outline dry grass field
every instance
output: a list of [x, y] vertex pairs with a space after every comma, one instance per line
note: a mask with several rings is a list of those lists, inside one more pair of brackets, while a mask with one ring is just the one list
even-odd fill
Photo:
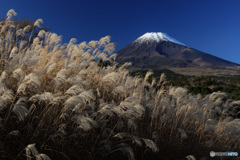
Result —
[[[0, 125], [0, 159], [23, 160], [47, 160], [51, 159], [68, 160], [78, 159], [85, 160], [127, 159], [131, 160], [136, 159], [183, 159], [187, 156], [203, 160], [210, 159], [209, 155], [210, 151], [240, 151], [240, 119], [233, 118], [240, 110], [240, 101], [221, 101], [227, 94], [220, 92], [215, 92], [204, 97], [200, 95], [196, 96], [189, 94], [185, 88], [175, 87], [165, 88], [165, 77], [163, 73], [158, 82], [154, 81], [150, 84], [147, 80], [152, 73], [148, 71], [144, 78], [130, 77], [127, 69], [128, 63], [118, 67], [115, 61], [116, 55], [112, 54], [115, 47], [108, 36], [102, 38], [98, 41], [83, 42], [78, 44], [74, 38], [68, 44], [61, 44], [62, 37], [54, 33], [48, 32], [42, 28], [43, 20], [39, 19], [33, 23], [22, 23], [12, 19], [16, 13], [13, 9], [7, 13], [7, 18], [0, 22]], [[103, 66], [99, 65], [98, 59], [111, 62], [109, 66]]]

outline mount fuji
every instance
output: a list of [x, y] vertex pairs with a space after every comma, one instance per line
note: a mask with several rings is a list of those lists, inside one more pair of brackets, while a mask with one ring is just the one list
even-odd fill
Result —
[[165, 33], [159, 32], [148, 32], [138, 38], [134, 41], [118, 51], [117, 61], [120, 63], [127, 62], [132, 62], [132, 67], [141, 69], [146, 68], [150, 69], [163, 68], [175, 67], [176, 68], [202, 68], [223, 69], [228, 68], [235, 69], [239, 67], [240, 65], [220, 58], [197, 50], [192, 48], [169, 36]]

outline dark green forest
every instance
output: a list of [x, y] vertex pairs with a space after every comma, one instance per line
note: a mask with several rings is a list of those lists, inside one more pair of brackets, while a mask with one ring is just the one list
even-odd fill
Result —
[[[185, 87], [187, 88], [189, 93], [196, 95], [200, 93], [200, 94], [204, 96], [211, 93], [220, 91], [228, 93], [228, 97], [224, 98], [227, 99], [240, 100], [240, 75], [236, 76], [191, 76], [183, 75], [179, 74], [167, 69], [156, 69], [152, 70], [153, 74], [151, 76], [149, 80], [150, 83], [154, 77], [158, 81], [162, 73], [166, 74], [166, 79], [167, 81], [166, 86], [174, 86]], [[148, 70], [140, 70], [136, 71], [130, 72], [130, 75], [134, 76], [138, 76], [142, 77], [146, 74]]]

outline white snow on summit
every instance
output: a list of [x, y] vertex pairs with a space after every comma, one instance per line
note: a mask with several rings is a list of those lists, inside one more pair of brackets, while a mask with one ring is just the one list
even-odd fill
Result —
[[171, 41], [171, 42], [186, 46], [186, 45], [169, 36], [165, 33], [159, 32], [148, 32], [146, 33], [137, 39], [136, 42], [140, 42], [153, 41], [159, 42], [160, 41]]

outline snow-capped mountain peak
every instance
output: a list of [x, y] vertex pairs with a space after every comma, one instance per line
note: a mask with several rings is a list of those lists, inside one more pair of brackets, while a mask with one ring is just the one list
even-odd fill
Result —
[[171, 42], [186, 46], [186, 45], [182, 43], [171, 37], [165, 33], [159, 32], [148, 32], [146, 33], [137, 39], [136, 42], [149, 42], [154, 41], [158, 42], [163, 41], [171, 41]]

